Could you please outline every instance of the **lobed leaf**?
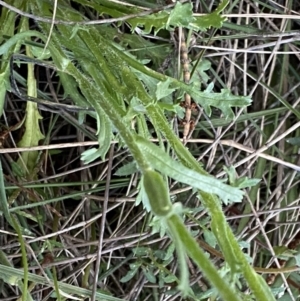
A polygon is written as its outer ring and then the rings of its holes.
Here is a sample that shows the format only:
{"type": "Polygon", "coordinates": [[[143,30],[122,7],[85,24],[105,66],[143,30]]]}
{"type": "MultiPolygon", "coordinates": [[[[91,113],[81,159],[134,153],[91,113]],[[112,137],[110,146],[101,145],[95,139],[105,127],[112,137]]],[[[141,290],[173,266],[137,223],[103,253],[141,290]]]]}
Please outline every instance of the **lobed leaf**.
{"type": "Polygon", "coordinates": [[[203,31],[212,27],[219,28],[223,25],[223,23],[228,18],[220,16],[220,14],[225,8],[228,5],[229,1],[227,0],[223,0],[219,5],[215,11],[211,13],[204,16],[200,16],[196,17],[194,22],[192,23],[190,27],[191,27],[195,30],[201,30],[203,31]]]}
{"type": "Polygon", "coordinates": [[[196,89],[189,89],[188,93],[189,92],[194,101],[201,105],[209,116],[211,115],[211,107],[217,108],[221,110],[225,116],[225,118],[234,119],[234,114],[231,107],[242,107],[246,106],[250,104],[252,100],[249,96],[241,96],[233,95],[230,90],[226,89],[222,89],[220,93],[214,93],[209,89],[213,86],[209,86],[205,91],[200,91],[196,89]]]}

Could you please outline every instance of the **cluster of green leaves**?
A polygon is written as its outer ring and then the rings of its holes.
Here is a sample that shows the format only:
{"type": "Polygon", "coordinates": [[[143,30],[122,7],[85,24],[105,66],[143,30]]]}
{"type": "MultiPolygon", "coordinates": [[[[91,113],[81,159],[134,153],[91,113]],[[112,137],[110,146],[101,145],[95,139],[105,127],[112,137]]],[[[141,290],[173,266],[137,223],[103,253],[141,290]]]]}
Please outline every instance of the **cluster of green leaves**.
{"type": "Polygon", "coordinates": [[[130,269],[124,277],[119,281],[126,283],[135,276],[140,268],[147,279],[151,283],[158,283],[159,287],[163,288],[165,284],[175,282],[179,283],[178,278],[170,271],[165,267],[168,265],[174,260],[175,245],[172,242],[166,250],[156,250],[154,251],[150,248],[142,247],[134,248],[133,251],[137,257],[137,261],[133,264],[130,265],[130,269]],[[154,268],[158,268],[159,271],[157,275],[154,272],[154,268]]]}
{"type": "MultiPolygon", "coordinates": [[[[142,175],[140,186],[143,193],[141,198],[145,206],[151,209],[174,242],[180,267],[179,288],[183,295],[191,295],[186,257],[189,256],[201,270],[223,300],[237,301],[241,300],[241,292],[237,293],[238,288],[222,277],[185,226],[182,219],[182,206],[171,203],[167,183],[168,177],[191,186],[199,190],[199,197],[211,217],[211,228],[225,259],[234,280],[238,274],[243,277],[257,300],[268,301],[275,299],[261,276],[257,275],[248,262],[225,219],[219,197],[225,202],[241,202],[244,193],[237,188],[242,184],[234,181],[235,187],[229,186],[207,174],[171,129],[165,114],[166,108],[181,114],[175,104],[164,101],[172,92],[187,93],[210,115],[212,107],[217,108],[229,119],[234,117],[232,107],[242,107],[248,105],[251,101],[248,97],[236,96],[226,89],[214,94],[212,84],[204,91],[200,91],[197,85],[188,85],[175,79],[159,73],[145,66],[144,62],[131,55],[123,46],[106,38],[104,33],[108,27],[57,24],[51,32],[50,24],[39,22],[40,32],[26,29],[12,37],[0,47],[0,55],[8,55],[18,50],[15,45],[23,43],[30,47],[27,39],[35,37],[46,43],[47,36],[51,34],[48,50],[53,64],[58,71],[65,93],[71,97],[77,105],[92,106],[96,112],[99,148],[90,150],[81,155],[86,163],[106,156],[114,135],[131,152],[137,167],[142,175]],[[176,161],[169,156],[162,143],[155,145],[147,140],[151,136],[147,124],[150,120],[157,137],[164,138],[176,156],[176,161]],[[130,125],[133,117],[137,122],[137,129],[133,130],[130,125]]],[[[220,27],[225,18],[219,15],[229,2],[224,0],[212,14],[197,18],[193,16],[191,3],[177,3],[173,9],[164,10],[157,13],[133,18],[128,20],[134,32],[140,25],[145,32],[173,29],[178,26],[197,31],[212,27],[220,27]]],[[[89,6],[99,13],[116,17],[121,17],[134,13],[140,13],[140,9],[132,8],[109,1],[101,1],[101,4],[84,1],[77,1],[83,5],[89,6]]],[[[64,1],[57,6],[56,19],[77,22],[84,22],[83,16],[64,1]]],[[[33,0],[26,2],[26,8],[36,15],[51,18],[53,11],[52,2],[33,0]]],[[[1,76],[7,87],[9,69],[5,65],[1,76]]],[[[144,267],[144,274],[149,281],[154,281],[154,275],[144,267]]],[[[5,209],[6,220],[11,220],[9,209],[5,209]]],[[[123,281],[128,280],[133,273],[124,277],[123,281]]],[[[37,159],[28,159],[27,164],[32,163],[37,159]]],[[[136,271],[141,265],[132,267],[132,271],[136,271]]],[[[161,283],[167,282],[166,277],[162,277],[161,283]]],[[[168,259],[164,254],[162,261],[168,259]]],[[[33,119],[38,120],[37,114],[33,119]]]]}

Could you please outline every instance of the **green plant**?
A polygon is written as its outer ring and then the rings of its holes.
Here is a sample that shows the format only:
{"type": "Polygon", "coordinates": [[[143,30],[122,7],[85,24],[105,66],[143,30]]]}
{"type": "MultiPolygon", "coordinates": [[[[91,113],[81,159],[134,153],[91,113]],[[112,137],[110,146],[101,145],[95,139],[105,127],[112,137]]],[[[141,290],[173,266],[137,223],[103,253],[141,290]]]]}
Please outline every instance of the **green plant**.
{"type": "MultiPolygon", "coordinates": [[[[161,74],[146,66],[148,60],[141,54],[135,56],[129,53],[124,46],[114,42],[106,37],[111,28],[104,26],[100,27],[84,25],[85,20],[80,12],[64,3],[59,4],[54,18],[72,23],[73,27],[60,21],[53,29],[50,24],[39,22],[39,31],[25,29],[7,40],[0,48],[0,54],[7,57],[18,50],[12,48],[22,43],[29,48],[28,55],[33,56],[34,50],[47,44],[47,35],[50,39],[46,49],[51,62],[44,62],[48,67],[57,71],[66,94],[69,94],[77,106],[93,108],[97,114],[89,113],[97,120],[99,148],[86,151],[82,155],[82,160],[87,164],[99,158],[105,159],[113,138],[118,139],[120,143],[130,151],[141,175],[140,189],[143,193],[141,198],[145,207],[155,214],[160,227],[166,230],[175,244],[180,268],[179,289],[184,296],[194,296],[190,289],[186,257],[189,256],[201,270],[223,300],[242,300],[243,294],[239,292],[237,278],[241,276],[257,300],[275,300],[270,289],[249,263],[224,216],[221,199],[224,204],[240,202],[244,194],[237,188],[242,183],[233,181],[231,186],[210,176],[182,143],[171,127],[166,117],[169,112],[179,112],[178,103],[169,103],[168,98],[173,93],[180,95],[187,93],[210,115],[213,108],[219,109],[227,119],[233,120],[234,116],[232,108],[250,105],[250,97],[235,96],[227,88],[215,93],[211,84],[202,92],[194,83],[189,85],[169,76],[161,74]],[[183,223],[184,210],[179,204],[171,202],[167,183],[168,177],[193,187],[211,218],[211,229],[225,258],[233,284],[229,286],[229,281],[221,276],[183,223]],[[159,146],[149,141],[150,131],[156,134],[159,146]],[[136,130],[131,128],[131,122],[134,118],[139,126],[136,130]],[[32,45],[32,37],[38,38],[41,44],[32,45]],[[149,120],[152,127],[146,126],[149,120]],[[170,157],[172,151],[175,158],[170,157]]],[[[153,29],[156,34],[161,30],[169,31],[179,26],[192,31],[201,31],[211,27],[220,28],[225,20],[221,13],[229,2],[224,0],[212,13],[202,17],[193,17],[191,3],[178,3],[171,9],[166,9],[144,16],[141,9],[103,0],[101,4],[84,1],[78,1],[81,5],[85,5],[97,12],[116,18],[132,14],[138,14],[127,21],[133,31],[142,26],[145,33],[150,33],[153,29]]],[[[25,3],[35,16],[52,17],[51,2],[32,1],[25,3]]],[[[32,158],[23,159],[26,168],[32,173],[37,160],[37,154],[32,158]]],[[[14,221],[11,217],[11,211],[3,199],[2,210],[8,222],[14,221]]],[[[4,64],[1,83],[8,87],[8,67],[4,64]]],[[[36,127],[39,116],[34,114],[35,126],[27,125],[26,130],[38,133],[36,127]]],[[[37,145],[42,136],[38,134],[34,142],[30,141],[30,146],[37,145]]],[[[80,116],[82,122],[88,113],[83,111],[80,116]]],[[[18,224],[11,223],[19,235],[18,224]]],[[[41,63],[42,56],[32,61],[41,63]]],[[[30,275],[30,280],[43,281],[30,275]]],[[[150,280],[152,273],[145,273],[150,280]]],[[[33,112],[37,108],[33,106],[29,112],[33,112]]],[[[62,283],[57,283],[56,290],[60,287],[62,283]]],[[[254,185],[246,181],[247,187],[254,185]]],[[[5,101],[2,94],[2,108],[5,101]]],[[[35,97],[34,92],[28,96],[35,97]]],[[[132,270],[137,271],[136,265],[132,270]]]]}

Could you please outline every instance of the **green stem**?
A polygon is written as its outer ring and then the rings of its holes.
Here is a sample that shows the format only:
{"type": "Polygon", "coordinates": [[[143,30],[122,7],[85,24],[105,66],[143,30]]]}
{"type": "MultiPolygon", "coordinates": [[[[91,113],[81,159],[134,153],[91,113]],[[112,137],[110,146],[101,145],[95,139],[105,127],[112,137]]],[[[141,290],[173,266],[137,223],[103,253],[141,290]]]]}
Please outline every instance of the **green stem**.
{"type": "Polygon", "coordinates": [[[28,280],[28,267],[27,254],[25,244],[22,235],[21,229],[16,218],[13,215],[12,217],[12,221],[14,225],[14,228],[18,236],[21,248],[22,257],[22,261],[24,274],[24,279],[22,295],[22,301],[26,301],[27,299],[28,280]]]}
{"type": "MultiPolygon", "coordinates": [[[[196,241],[191,235],[178,215],[173,215],[167,218],[167,223],[172,235],[176,235],[175,237],[181,240],[182,245],[184,245],[186,252],[203,272],[210,282],[217,290],[221,297],[226,301],[241,301],[236,292],[219,274],[214,265],[210,261],[200,247],[196,241]]],[[[180,251],[183,252],[183,250],[180,251]]]]}

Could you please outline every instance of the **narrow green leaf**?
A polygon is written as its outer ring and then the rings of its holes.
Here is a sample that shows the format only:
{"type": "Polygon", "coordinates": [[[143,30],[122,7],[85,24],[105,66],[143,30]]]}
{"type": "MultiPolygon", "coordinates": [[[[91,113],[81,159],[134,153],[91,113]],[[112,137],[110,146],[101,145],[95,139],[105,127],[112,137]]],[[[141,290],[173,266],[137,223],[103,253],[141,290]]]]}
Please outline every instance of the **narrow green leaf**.
{"type": "MultiPolygon", "coordinates": [[[[23,136],[21,140],[18,144],[19,147],[25,147],[38,146],[40,140],[44,138],[44,136],[41,132],[39,126],[39,120],[42,118],[38,111],[37,104],[32,102],[27,102],[26,112],[25,129],[26,129],[23,136]]],[[[22,168],[23,166],[26,171],[28,169],[28,175],[32,175],[32,173],[37,164],[38,156],[38,151],[30,151],[26,152],[21,153],[22,160],[18,159],[18,165],[22,168]],[[23,164],[23,163],[25,164],[25,168],[23,164]]]]}
{"type": "Polygon", "coordinates": [[[225,184],[218,180],[210,176],[206,176],[199,173],[186,167],[179,162],[173,160],[157,146],[141,137],[137,137],[136,141],[140,148],[148,160],[149,164],[155,169],[168,176],[176,180],[208,193],[216,194],[223,200],[226,205],[229,201],[234,202],[240,202],[243,196],[243,192],[238,189],[225,184]]]}
{"type": "Polygon", "coordinates": [[[211,283],[215,286],[222,299],[228,301],[242,301],[236,293],[230,286],[219,274],[216,268],[210,261],[205,254],[196,241],[190,234],[183,223],[180,217],[176,215],[172,215],[174,216],[169,217],[167,221],[170,230],[172,234],[176,231],[176,236],[180,239],[182,246],[184,246],[187,253],[202,271],[209,281],[211,283]]]}
{"type": "Polygon", "coordinates": [[[121,176],[128,176],[134,174],[138,170],[135,162],[129,162],[118,169],[114,174],[114,175],[121,176]]]}
{"type": "MultiPolygon", "coordinates": [[[[13,223],[11,215],[9,211],[8,203],[6,195],[3,172],[1,160],[0,158],[0,210],[3,211],[6,221],[13,227],[14,224],[13,223]]],[[[1,217],[1,213],[0,211],[0,215],[1,217]]]]}
{"type": "MultiPolygon", "coordinates": [[[[21,276],[14,273],[8,274],[4,273],[3,274],[1,270],[2,268],[0,267],[0,280],[3,280],[4,282],[10,284],[8,285],[17,286],[20,290],[22,293],[24,285],[21,276]]],[[[8,259],[5,253],[1,250],[0,251],[0,266],[3,265],[4,267],[8,267],[9,268],[14,269],[13,265],[11,263],[8,259]]],[[[27,292],[27,301],[33,301],[33,300],[29,292],[27,292]]],[[[24,276],[24,271],[18,269],[19,271],[23,273],[24,276]]]]}
{"type": "Polygon", "coordinates": [[[156,283],[156,278],[152,271],[149,269],[144,267],[143,268],[142,267],[143,273],[147,279],[150,283],[156,283]]]}
{"type": "Polygon", "coordinates": [[[4,104],[5,103],[6,91],[7,89],[8,91],[8,86],[9,86],[8,82],[9,78],[8,65],[4,68],[4,72],[0,73],[0,116],[2,116],[4,104]]]}
{"type": "Polygon", "coordinates": [[[140,267],[136,267],[136,268],[129,270],[125,276],[120,279],[120,282],[125,283],[132,279],[136,274],[139,268],[140,267]]]}
{"type": "Polygon", "coordinates": [[[163,279],[165,283],[170,283],[174,282],[178,280],[176,276],[174,275],[169,275],[163,278],[163,279]]]}
{"type": "MultiPolygon", "coordinates": [[[[70,294],[75,294],[80,296],[82,295],[88,297],[92,297],[92,290],[86,289],[73,285],[68,284],[58,281],[58,285],[61,290],[70,294]]],[[[13,277],[20,279],[24,279],[24,271],[19,269],[7,266],[0,264],[0,278],[5,280],[6,279],[13,277]]],[[[47,285],[49,286],[49,280],[42,276],[37,275],[32,273],[28,273],[28,280],[34,282],[38,284],[47,285]]],[[[122,299],[108,295],[107,293],[103,293],[98,290],[95,295],[96,295],[96,300],[103,301],[126,301],[122,299]]],[[[54,288],[54,283],[50,280],[50,285],[54,288]]],[[[30,295],[28,300],[31,300],[30,295]]]]}
{"type": "Polygon", "coordinates": [[[26,301],[27,300],[28,288],[28,268],[27,253],[24,240],[22,234],[21,229],[19,225],[19,221],[14,217],[12,215],[12,219],[14,226],[14,228],[18,236],[19,241],[21,246],[22,260],[23,270],[24,276],[24,280],[22,292],[22,301],[26,301]]]}
{"type": "Polygon", "coordinates": [[[300,146],[300,137],[292,137],[285,140],[287,141],[287,142],[291,144],[291,145],[300,146]]]}
{"type": "Polygon", "coordinates": [[[21,42],[28,37],[37,36],[41,38],[42,39],[44,39],[44,37],[40,32],[36,31],[28,30],[30,31],[23,31],[25,32],[15,34],[14,36],[7,40],[4,44],[0,46],[0,55],[2,55],[10,51],[8,49],[17,43],[21,43],[21,42]]]}
{"type": "MultiPolygon", "coordinates": [[[[25,131],[20,142],[18,144],[19,147],[27,147],[38,146],[41,139],[44,139],[44,135],[42,134],[39,125],[39,121],[43,118],[39,113],[37,104],[29,101],[26,105],[26,110],[25,131]]],[[[32,151],[28,152],[21,152],[21,159],[17,160],[19,166],[24,168],[24,170],[28,171],[28,175],[32,179],[35,175],[34,170],[37,164],[38,157],[39,153],[38,151],[32,151]]],[[[32,64],[28,64],[28,78],[27,82],[28,90],[27,94],[31,97],[37,97],[37,87],[36,80],[34,74],[34,67],[32,64]]],[[[28,54],[31,56],[30,50],[27,50],[28,54]]]]}

